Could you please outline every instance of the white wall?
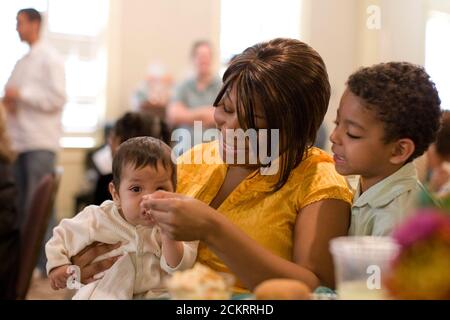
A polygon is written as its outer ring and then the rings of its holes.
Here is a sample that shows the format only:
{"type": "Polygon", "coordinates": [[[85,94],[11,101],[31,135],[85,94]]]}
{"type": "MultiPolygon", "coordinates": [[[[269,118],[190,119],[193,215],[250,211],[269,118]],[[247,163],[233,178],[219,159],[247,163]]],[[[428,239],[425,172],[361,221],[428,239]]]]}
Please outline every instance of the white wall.
{"type": "Polygon", "coordinates": [[[153,61],[159,61],[165,64],[176,79],[184,77],[190,64],[189,54],[192,43],[200,39],[210,40],[218,50],[219,36],[219,14],[220,2],[208,0],[112,0],[111,25],[112,29],[110,35],[112,54],[109,67],[108,107],[107,114],[107,119],[113,119],[119,116],[129,108],[130,96],[138,83],[143,80],[148,64],[153,61]]]}
{"type": "Polygon", "coordinates": [[[325,121],[326,126],[329,132],[333,127],[332,122],[333,122],[342,92],[344,91],[346,79],[351,71],[354,70],[357,64],[357,28],[358,0],[304,0],[303,12],[303,16],[308,22],[307,26],[303,24],[302,39],[313,47],[323,58],[327,68],[332,89],[330,104],[329,108],[325,121]]]}
{"type": "MultiPolygon", "coordinates": [[[[302,38],[319,52],[322,56],[328,69],[332,89],[332,93],[329,109],[325,119],[326,126],[330,131],[334,127],[333,123],[339,103],[340,97],[345,89],[345,83],[349,75],[359,67],[387,61],[407,61],[424,65],[425,28],[429,5],[429,0],[304,0],[303,11],[302,38]],[[380,29],[369,29],[366,24],[371,15],[366,10],[371,4],[380,7],[381,19],[380,29]]],[[[450,1],[442,0],[450,5],[450,1]]]]}

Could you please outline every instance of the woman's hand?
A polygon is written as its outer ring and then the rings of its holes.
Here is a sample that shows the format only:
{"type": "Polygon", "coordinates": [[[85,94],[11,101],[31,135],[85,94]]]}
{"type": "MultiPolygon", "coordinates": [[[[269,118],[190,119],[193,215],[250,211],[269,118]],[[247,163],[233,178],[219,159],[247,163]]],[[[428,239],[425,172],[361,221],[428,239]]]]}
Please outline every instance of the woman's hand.
{"type": "Polygon", "coordinates": [[[111,257],[94,263],[92,263],[96,258],[102,255],[120,247],[121,243],[119,242],[115,244],[108,244],[95,242],[85,248],[80,252],[76,255],[71,258],[72,264],[76,265],[80,268],[81,274],[81,278],[80,282],[83,284],[87,284],[92,282],[96,280],[94,276],[99,273],[108,270],[117,260],[120,256],[111,257]]]}
{"type": "Polygon", "coordinates": [[[173,193],[162,191],[158,191],[150,195],[144,196],[141,202],[141,208],[147,211],[154,219],[164,233],[174,240],[183,241],[195,241],[197,240],[204,241],[213,230],[216,224],[215,221],[219,216],[215,210],[204,203],[198,200],[185,196],[173,193]]]}

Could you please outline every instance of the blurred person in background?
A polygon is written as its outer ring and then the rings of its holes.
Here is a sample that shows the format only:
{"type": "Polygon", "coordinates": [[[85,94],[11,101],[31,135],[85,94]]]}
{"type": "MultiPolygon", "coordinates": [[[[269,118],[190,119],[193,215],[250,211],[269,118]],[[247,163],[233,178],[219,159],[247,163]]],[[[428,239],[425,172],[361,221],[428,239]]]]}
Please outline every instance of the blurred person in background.
{"type": "MultiPolygon", "coordinates": [[[[7,126],[13,149],[17,154],[17,158],[14,164],[14,172],[18,190],[19,227],[23,226],[28,218],[27,214],[33,193],[41,180],[46,175],[54,172],[56,154],[59,149],[59,141],[61,134],[61,118],[63,107],[66,101],[64,62],[55,50],[41,40],[40,34],[42,18],[39,12],[32,8],[19,10],[17,17],[17,31],[21,40],[29,45],[30,51],[17,62],[6,85],[3,100],[7,113],[7,126]]],[[[45,259],[44,248],[43,245],[38,264],[41,274],[45,274],[45,259]]],[[[48,239],[55,219],[53,215],[46,237],[48,239]]]]}
{"type": "Polygon", "coordinates": [[[173,141],[181,142],[180,152],[186,151],[194,145],[193,134],[194,121],[201,121],[203,129],[215,127],[213,103],[222,86],[222,81],[213,69],[213,50],[209,42],[202,40],[194,43],[191,52],[191,56],[195,72],[194,76],[181,83],[176,87],[174,95],[167,111],[167,122],[173,129],[182,128],[187,130],[174,132],[173,141]]]}
{"type": "Polygon", "coordinates": [[[150,64],[147,70],[146,78],[139,86],[133,94],[131,103],[133,111],[138,111],[149,112],[163,119],[165,119],[166,108],[169,103],[172,92],[173,79],[163,64],[154,62],[150,64]]]}
{"type": "Polygon", "coordinates": [[[441,127],[437,135],[436,141],[431,145],[426,154],[428,163],[427,178],[427,183],[429,190],[439,196],[450,194],[450,111],[443,111],[441,119],[441,127]]]}

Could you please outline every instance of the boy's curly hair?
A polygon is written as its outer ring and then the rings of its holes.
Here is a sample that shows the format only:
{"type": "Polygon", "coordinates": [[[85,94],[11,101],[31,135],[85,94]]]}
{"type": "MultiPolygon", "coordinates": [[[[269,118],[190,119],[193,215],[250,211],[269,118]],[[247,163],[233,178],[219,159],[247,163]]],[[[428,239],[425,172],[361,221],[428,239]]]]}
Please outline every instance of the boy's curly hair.
{"type": "Polygon", "coordinates": [[[405,62],[390,62],[362,68],[350,76],[347,85],[350,91],[361,99],[364,106],[371,110],[374,110],[379,120],[384,123],[385,131],[384,141],[388,143],[398,139],[407,138],[411,139],[415,145],[415,150],[407,162],[411,161],[424,153],[431,143],[435,141],[440,122],[441,110],[440,106],[441,102],[436,87],[423,67],[405,62]]]}

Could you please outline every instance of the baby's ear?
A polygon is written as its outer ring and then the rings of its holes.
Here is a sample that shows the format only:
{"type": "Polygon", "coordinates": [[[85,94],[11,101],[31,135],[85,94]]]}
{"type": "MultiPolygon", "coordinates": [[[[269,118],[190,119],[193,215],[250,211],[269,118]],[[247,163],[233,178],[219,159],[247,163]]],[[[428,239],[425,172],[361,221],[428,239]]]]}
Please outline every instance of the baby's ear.
{"type": "Polygon", "coordinates": [[[405,138],[396,141],[393,146],[392,153],[390,160],[391,163],[395,165],[404,164],[411,156],[414,152],[415,150],[415,146],[414,142],[410,139],[409,138],[405,138]]]}
{"type": "Polygon", "coordinates": [[[119,194],[116,189],[113,183],[114,182],[110,182],[109,185],[109,190],[114,202],[115,202],[116,206],[119,206],[120,208],[120,199],[119,194]]]}

